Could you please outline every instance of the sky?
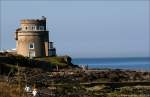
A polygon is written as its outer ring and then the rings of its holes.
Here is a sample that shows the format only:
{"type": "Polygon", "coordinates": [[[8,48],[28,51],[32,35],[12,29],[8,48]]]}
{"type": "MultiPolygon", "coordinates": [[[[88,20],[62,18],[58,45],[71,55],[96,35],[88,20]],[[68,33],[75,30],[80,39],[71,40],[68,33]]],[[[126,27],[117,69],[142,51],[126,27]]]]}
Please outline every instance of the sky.
{"type": "Polygon", "coordinates": [[[0,39],[1,43],[1,49],[6,49],[15,48],[16,44],[13,35],[16,29],[19,28],[21,19],[39,19],[43,16],[47,17],[47,28],[50,32],[50,40],[54,42],[54,46],[56,47],[58,55],[68,55],[74,58],[87,57],[92,57],[90,58],[97,57],[145,57],[150,56],[150,1],[148,0],[106,0],[107,1],[101,0],[96,0],[92,1],[88,0],[70,0],[72,1],[66,0],[61,1],[59,0],[55,1],[51,0],[52,1],[44,0],[35,0],[31,1],[29,0],[25,1],[25,0],[20,1],[16,0],[13,1],[9,0],[1,0],[0,14],[1,18],[0,20],[1,24],[1,35],[0,39]]]}

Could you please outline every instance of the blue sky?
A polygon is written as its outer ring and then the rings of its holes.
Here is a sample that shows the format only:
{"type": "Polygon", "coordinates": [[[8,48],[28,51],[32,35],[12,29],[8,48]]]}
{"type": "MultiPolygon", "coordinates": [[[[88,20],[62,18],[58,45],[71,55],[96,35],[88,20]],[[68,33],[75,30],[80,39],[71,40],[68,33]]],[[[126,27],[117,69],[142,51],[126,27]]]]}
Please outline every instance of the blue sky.
{"type": "Polygon", "coordinates": [[[48,21],[47,23],[47,27],[50,32],[50,40],[54,41],[55,46],[57,49],[57,54],[62,55],[66,54],[75,57],[143,57],[150,56],[150,24],[149,15],[150,9],[149,0],[126,0],[118,1],[120,0],[109,1],[111,0],[103,1],[94,1],[84,0],[78,1],[80,0],[74,1],[46,1],[48,0],[42,1],[28,1],[30,0],[24,1],[6,1],[2,0],[1,3],[1,13],[0,11],[1,19],[1,35],[2,33],[1,40],[3,49],[15,48],[15,41],[13,36],[13,32],[20,26],[19,24],[21,19],[37,19],[42,17],[40,16],[46,16],[48,21]]]}

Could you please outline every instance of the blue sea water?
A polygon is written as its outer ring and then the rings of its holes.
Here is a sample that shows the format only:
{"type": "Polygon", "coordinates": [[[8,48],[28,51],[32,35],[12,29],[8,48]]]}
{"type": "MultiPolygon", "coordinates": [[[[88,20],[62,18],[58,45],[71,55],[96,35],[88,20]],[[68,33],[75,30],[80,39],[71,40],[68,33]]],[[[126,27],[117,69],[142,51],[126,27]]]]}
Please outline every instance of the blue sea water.
{"type": "Polygon", "coordinates": [[[150,57],[145,57],[147,58],[75,58],[71,61],[75,64],[82,65],[88,65],[89,68],[100,68],[104,69],[102,68],[117,69],[122,69],[135,70],[150,71],[150,57]]]}

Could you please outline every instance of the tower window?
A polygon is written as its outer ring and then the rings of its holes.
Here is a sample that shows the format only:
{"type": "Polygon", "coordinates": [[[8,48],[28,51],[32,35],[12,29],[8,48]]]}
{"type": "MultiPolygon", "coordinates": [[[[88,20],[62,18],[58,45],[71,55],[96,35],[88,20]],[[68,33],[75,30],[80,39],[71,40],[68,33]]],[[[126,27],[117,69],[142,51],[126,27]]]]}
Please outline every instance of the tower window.
{"type": "Polygon", "coordinates": [[[34,26],[32,26],[32,30],[36,30],[36,27],[34,26]]]}
{"type": "Polygon", "coordinates": [[[29,49],[34,49],[34,43],[30,43],[29,45],[29,49]]]}
{"type": "Polygon", "coordinates": [[[25,30],[23,31],[28,30],[28,26],[22,26],[22,30],[25,30]]]}
{"type": "Polygon", "coordinates": [[[44,30],[44,26],[39,26],[39,30],[44,30]]]}
{"type": "Polygon", "coordinates": [[[27,28],[29,27],[25,27],[25,30],[29,29],[27,28]]]}

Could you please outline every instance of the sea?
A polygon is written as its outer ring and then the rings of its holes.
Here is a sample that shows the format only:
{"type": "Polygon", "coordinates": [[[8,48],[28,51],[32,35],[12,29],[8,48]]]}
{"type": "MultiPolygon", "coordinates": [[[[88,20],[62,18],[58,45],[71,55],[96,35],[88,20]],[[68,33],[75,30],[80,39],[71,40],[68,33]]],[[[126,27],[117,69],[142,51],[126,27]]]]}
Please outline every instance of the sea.
{"type": "Polygon", "coordinates": [[[80,66],[85,65],[89,67],[87,68],[94,69],[122,69],[129,70],[144,71],[150,71],[150,57],[139,57],[141,58],[137,57],[139,58],[74,58],[72,59],[72,63],[76,64],[80,66]]]}

